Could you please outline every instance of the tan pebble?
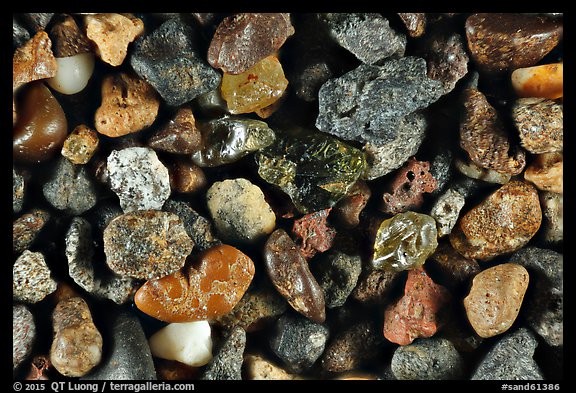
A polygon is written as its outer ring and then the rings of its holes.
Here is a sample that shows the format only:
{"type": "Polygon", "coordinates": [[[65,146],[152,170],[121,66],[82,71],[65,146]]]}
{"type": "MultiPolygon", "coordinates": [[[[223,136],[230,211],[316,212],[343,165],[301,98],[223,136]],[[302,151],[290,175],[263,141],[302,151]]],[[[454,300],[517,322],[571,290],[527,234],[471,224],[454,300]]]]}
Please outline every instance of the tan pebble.
{"type": "Polygon", "coordinates": [[[517,318],[529,281],[529,273],[523,266],[511,263],[506,263],[486,269],[473,278],[471,291],[464,300],[464,305],[469,322],[480,337],[487,338],[503,333],[509,329],[517,318]]]}
{"type": "Polygon", "coordinates": [[[249,380],[300,380],[304,379],[298,375],[289,373],[285,370],[259,355],[249,354],[244,357],[244,365],[248,381],[249,380]]]}
{"type": "Polygon", "coordinates": [[[537,156],[535,160],[526,170],[524,174],[524,178],[535,185],[539,190],[548,191],[563,194],[563,153],[546,153],[537,156]]]}
{"type": "Polygon", "coordinates": [[[514,70],[511,76],[512,85],[517,95],[521,97],[539,97],[553,99],[563,97],[563,62],[534,66],[533,67],[521,68],[514,70]]]}
{"type": "Polygon", "coordinates": [[[48,35],[45,31],[40,31],[24,45],[16,50],[13,57],[13,92],[21,86],[32,81],[54,77],[57,72],[57,63],[51,49],[52,43],[48,35]]]}
{"type": "Polygon", "coordinates": [[[98,135],[95,131],[84,125],[78,125],[68,136],[64,142],[61,152],[61,154],[74,164],[85,164],[89,162],[98,147],[99,142],[98,135]]]}

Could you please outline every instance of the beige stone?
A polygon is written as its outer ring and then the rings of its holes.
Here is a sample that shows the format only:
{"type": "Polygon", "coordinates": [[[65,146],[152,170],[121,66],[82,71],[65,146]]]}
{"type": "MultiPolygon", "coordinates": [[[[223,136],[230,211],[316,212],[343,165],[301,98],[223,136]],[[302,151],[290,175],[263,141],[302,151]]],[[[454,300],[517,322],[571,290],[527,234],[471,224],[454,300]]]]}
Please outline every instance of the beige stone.
{"type": "Polygon", "coordinates": [[[248,354],[244,358],[244,365],[247,375],[247,379],[252,380],[300,380],[304,378],[297,375],[289,373],[285,370],[259,355],[248,354]]]}
{"type": "Polygon", "coordinates": [[[563,153],[546,153],[537,156],[535,160],[529,165],[524,174],[524,178],[535,185],[540,190],[553,192],[563,194],[563,153]]]}

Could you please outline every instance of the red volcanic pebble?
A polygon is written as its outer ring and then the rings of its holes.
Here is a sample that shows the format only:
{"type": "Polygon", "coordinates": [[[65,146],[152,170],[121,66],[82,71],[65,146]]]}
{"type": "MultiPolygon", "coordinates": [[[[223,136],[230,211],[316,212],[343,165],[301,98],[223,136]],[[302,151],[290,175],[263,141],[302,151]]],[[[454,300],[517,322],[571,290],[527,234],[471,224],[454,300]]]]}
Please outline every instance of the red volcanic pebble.
{"type": "Polygon", "coordinates": [[[297,220],[295,220],[292,231],[295,236],[300,240],[297,242],[300,246],[302,255],[308,259],[312,258],[317,252],[325,252],[331,248],[337,232],[331,227],[327,225],[327,219],[332,207],[324,210],[319,211],[308,214],[297,220]]]}

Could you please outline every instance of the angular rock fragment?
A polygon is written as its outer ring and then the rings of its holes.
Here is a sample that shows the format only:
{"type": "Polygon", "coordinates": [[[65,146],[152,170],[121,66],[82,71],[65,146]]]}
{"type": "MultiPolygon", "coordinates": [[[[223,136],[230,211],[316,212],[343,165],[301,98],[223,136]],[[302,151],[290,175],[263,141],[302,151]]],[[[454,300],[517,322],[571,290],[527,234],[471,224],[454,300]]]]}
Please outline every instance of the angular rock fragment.
{"type": "Polygon", "coordinates": [[[12,283],[13,300],[29,303],[36,303],[41,301],[48,295],[55,291],[57,284],[51,276],[51,272],[44,259],[44,256],[38,252],[32,252],[25,250],[16,260],[13,266],[12,283]]]}
{"type": "Polygon", "coordinates": [[[419,37],[423,35],[426,27],[426,13],[398,13],[402,21],[405,25],[411,37],[419,37]]]}
{"type": "Polygon", "coordinates": [[[34,317],[28,307],[22,304],[15,304],[13,307],[13,329],[12,334],[13,356],[13,371],[31,354],[36,338],[36,326],[34,321],[34,317]]]}
{"type": "Polygon", "coordinates": [[[243,357],[246,344],[246,332],[240,327],[235,327],[230,332],[213,358],[207,366],[201,378],[203,380],[242,380],[241,370],[243,362],[243,357]]]}
{"type": "Polygon", "coordinates": [[[39,234],[50,219],[50,215],[47,211],[39,209],[35,209],[21,216],[14,221],[12,229],[13,235],[13,253],[17,255],[30,248],[33,243],[39,234]]]}
{"type": "Polygon", "coordinates": [[[450,234],[458,219],[461,211],[465,204],[465,197],[453,189],[448,189],[447,191],[440,195],[432,207],[430,214],[436,221],[437,225],[438,235],[440,237],[450,234]]]}
{"type": "Polygon", "coordinates": [[[521,98],[516,101],[512,108],[512,115],[515,125],[519,132],[521,143],[524,148],[531,153],[538,154],[556,152],[563,150],[563,105],[559,104],[552,100],[543,98],[521,98]]]}
{"type": "Polygon", "coordinates": [[[180,217],[188,235],[195,242],[195,249],[202,251],[217,245],[222,244],[222,242],[214,235],[210,221],[196,212],[188,203],[180,201],[168,200],[164,205],[163,210],[169,212],[173,213],[180,217]]]}
{"type": "Polygon", "coordinates": [[[154,149],[176,154],[194,154],[201,146],[201,135],[200,131],[197,127],[195,118],[190,108],[185,107],[179,109],[176,113],[173,119],[169,120],[167,124],[157,133],[152,136],[148,141],[148,146],[154,149]]]}

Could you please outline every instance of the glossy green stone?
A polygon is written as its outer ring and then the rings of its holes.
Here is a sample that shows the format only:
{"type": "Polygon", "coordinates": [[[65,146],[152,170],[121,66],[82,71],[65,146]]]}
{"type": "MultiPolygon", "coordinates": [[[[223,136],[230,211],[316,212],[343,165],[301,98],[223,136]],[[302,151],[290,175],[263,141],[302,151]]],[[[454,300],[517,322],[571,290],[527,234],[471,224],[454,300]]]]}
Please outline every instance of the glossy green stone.
{"type": "Polygon", "coordinates": [[[192,155],[192,161],[197,165],[201,167],[213,167],[234,162],[249,154],[271,145],[274,141],[276,137],[274,132],[265,122],[257,120],[234,117],[225,117],[207,122],[201,126],[202,140],[203,147],[192,155]]]}
{"type": "Polygon", "coordinates": [[[317,132],[301,132],[297,134],[283,133],[280,139],[270,146],[256,154],[256,160],[258,164],[258,174],[266,181],[278,187],[289,195],[296,208],[303,213],[307,213],[321,210],[331,207],[341,199],[364,171],[366,166],[366,159],[362,151],[344,143],[333,137],[317,132]]]}
{"type": "Polygon", "coordinates": [[[383,221],[380,226],[377,233],[374,245],[374,251],[372,263],[375,268],[385,270],[399,271],[415,269],[423,265],[428,257],[433,254],[437,246],[437,232],[435,220],[430,216],[423,214],[407,211],[408,212],[398,214],[389,219],[383,221]]]}

